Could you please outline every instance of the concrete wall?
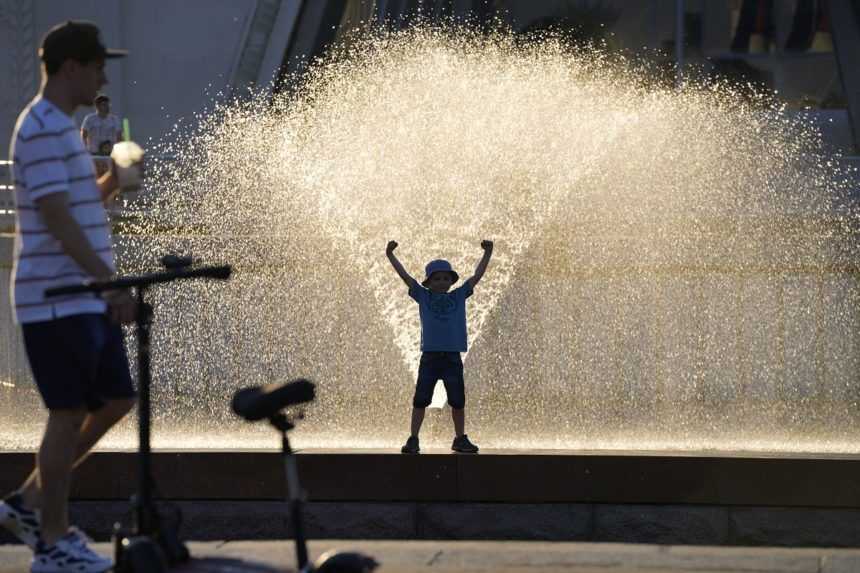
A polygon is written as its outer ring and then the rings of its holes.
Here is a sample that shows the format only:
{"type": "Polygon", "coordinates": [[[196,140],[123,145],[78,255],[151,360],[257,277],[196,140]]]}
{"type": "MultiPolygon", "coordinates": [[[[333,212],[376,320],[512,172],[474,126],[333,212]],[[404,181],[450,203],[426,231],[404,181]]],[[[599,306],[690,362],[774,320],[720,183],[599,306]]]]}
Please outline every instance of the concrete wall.
{"type": "MultiPolygon", "coordinates": [[[[112,99],[115,113],[130,119],[132,138],[143,143],[165,138],[180,119],[193,119],[193,115],[211,105],[217,93],[227,88],[241,49],[248,24],[256,6],[256,0],[149,0],[145,2],[82,0],[59,2],[52,0],[0,0],[0,59],[4,60],[3,88],[0,92],[0,157],[7,157],[9,141],[19,109],[37,92],[40,79],[39,65],[36,53],[41,38],[50,27],[66,19],[89,19],[101,27],[104,39],[109,46],[129,49],[132,53],[128,59],[108,62],[107,73],[110,83],[105,90],[112,99]]],[[[79,119],[91,110],[80,110],[79,119]]]]}
{"type": "MultiPolygon", "coordinates": [[[[61,2],[54,0],[0,0],[0,59],[4,64],[0,94],[0,157],[8,156],[8,144],[17,114],[38,89],[41,76],[36,52],[42,36],[52,25],[70,18],[93,20],[101,27],[107,44],[132,50],[127,60],[109,62],[107,70],[110,82],[105,91],[113,98],[115,113],[130,120],[133,139],[143,143],[168,139],[176,122],[194,122],[194,114],[210,107],[219,92],[229,91],[255,11],[262,0],[162,0],[109,2],[96,0],[61,2]]],[[[612,28],[614,42],[627,48],[659,48],[674,38],[675,0],[655,0],[633,3],[612,0],[605,3],[618,11],[620,17],[612,28]]],[[[831,53],[809,61],[765,62],[762,67],[779,67],[780,91],[791,100],[802,94],[824,95],[803,82],[803,78],[814,78],[813,86],[827,86],[837,70],[831,53]]],[[[730,40],[731,16],[726,3],[698,1],[687,1],[687,10],[701,13],[704,23],[702,50],[709,53],[726,51],[730,40]]],[[[517,28],[557,12],[565,0],[531,3],[508,0],[501,3],[517,28]]],[[[295,9],[300,0],[281,0],[279,9],[284,13],[295,9]]],[[[367,13],[366,0],[352,0],[352,12],[367,13]]],[[[790,19],[790,11],[782,10],[782,22],[790,19]]],[[[91,110],[80,110],[78,120],[91,110]]]]}

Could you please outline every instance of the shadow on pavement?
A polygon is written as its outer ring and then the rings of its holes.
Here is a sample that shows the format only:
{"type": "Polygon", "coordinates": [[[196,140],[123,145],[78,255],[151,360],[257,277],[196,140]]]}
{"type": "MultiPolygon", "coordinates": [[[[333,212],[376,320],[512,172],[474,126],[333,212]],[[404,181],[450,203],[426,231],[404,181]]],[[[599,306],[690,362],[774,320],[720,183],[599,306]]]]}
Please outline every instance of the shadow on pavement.
{"type": "Polygon", "coordinates": [[[275,568],[269,565],[244,560],[236,558],[216,558],[193,558],[189,563],[170,570],[180,573],[291,573],[292,569],[275,568]]]}

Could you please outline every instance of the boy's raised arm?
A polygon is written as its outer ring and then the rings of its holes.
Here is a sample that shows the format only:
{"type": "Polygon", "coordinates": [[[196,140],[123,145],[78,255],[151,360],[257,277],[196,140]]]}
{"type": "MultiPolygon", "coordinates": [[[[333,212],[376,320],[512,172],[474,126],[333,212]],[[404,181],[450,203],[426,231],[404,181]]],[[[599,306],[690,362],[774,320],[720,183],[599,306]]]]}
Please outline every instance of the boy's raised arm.
{"type": "Polygon", "coordinates": [[[394,250],[398,247],[398,243],[393,240],[388,242],[386,249],[386,255],[397,273],[406,285],[411,289],[414,280],[406,271],[400,262],[394,254],[394,250]]]}
{"type": "Polygon", "coordinates": [[[479,262],[473,276],[467,281],[471,283],[473,289],[481,279],[485,272],[492,254],[494,243],[490,240],[483,240],[480,245],[484,251],[483,257],[479,262]]]}

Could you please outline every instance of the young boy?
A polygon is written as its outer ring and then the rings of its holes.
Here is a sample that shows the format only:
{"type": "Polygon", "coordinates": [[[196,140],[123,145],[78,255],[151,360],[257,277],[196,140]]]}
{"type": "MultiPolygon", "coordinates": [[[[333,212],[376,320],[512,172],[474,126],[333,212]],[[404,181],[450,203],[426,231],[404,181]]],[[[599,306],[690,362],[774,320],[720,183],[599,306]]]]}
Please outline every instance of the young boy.
{"type": "Polygon", "coordinates": [[[399,276],[409,288],[409,294],[418,304],[421,323],[421,357],[413,403],[411,422],[411,434],[401,452],[415,454],[420,451],[418,435],[424,418],[426,407],[430,405],[435,386],[439,378],[443,381],[451,408],[455,432],[452,450],[465,453],[478,453],[478,447],[470,442],[464,431],[464,413],[465,399],[462,362],[460,353],[467,351],[467,338],[465,300],[472,295],[474,288],[483,276],[492,254],[493,241],[485,240],[480,243],[484,253],[472,277],[452,292],[447,292],[459,277],[447,260],[433,260],[425,267],[425,278],[421,285],[407,273],[394,254],[398,244],[394,241],[389,242],[386,249],[386,255],[399,276]]]}

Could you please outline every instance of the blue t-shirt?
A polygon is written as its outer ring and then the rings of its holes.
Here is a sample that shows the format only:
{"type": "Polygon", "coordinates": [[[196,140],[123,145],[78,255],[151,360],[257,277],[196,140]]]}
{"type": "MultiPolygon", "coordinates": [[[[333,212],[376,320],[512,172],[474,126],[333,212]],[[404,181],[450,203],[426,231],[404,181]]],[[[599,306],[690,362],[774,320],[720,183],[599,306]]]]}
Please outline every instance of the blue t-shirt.
{"type": "Polygon", "coordinates": [[[418,303],[421,326],[421,352],[467,352],[467,338],[465,300],[473,294],[471,282],[467,281],[459,287],[447,293],[435,293],[420,285],[417,281],[413,281],[408,294],[418,303]]]}

